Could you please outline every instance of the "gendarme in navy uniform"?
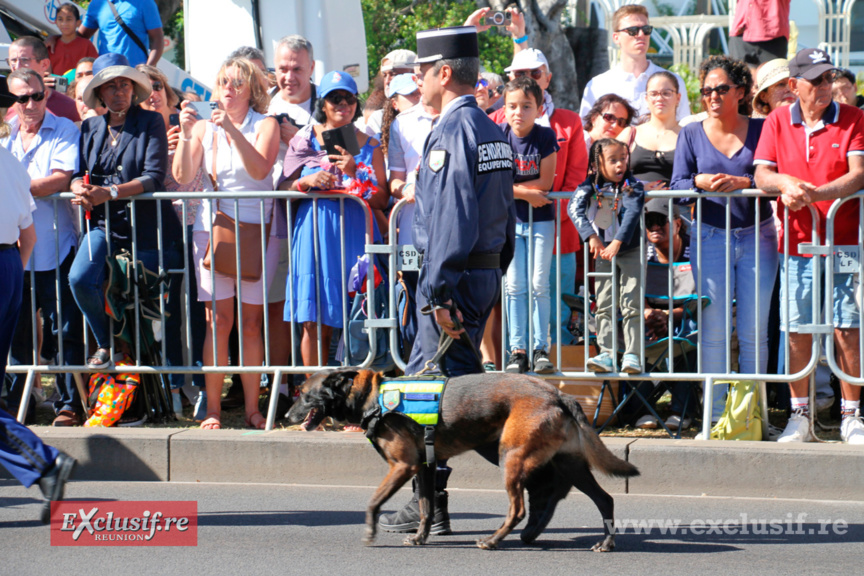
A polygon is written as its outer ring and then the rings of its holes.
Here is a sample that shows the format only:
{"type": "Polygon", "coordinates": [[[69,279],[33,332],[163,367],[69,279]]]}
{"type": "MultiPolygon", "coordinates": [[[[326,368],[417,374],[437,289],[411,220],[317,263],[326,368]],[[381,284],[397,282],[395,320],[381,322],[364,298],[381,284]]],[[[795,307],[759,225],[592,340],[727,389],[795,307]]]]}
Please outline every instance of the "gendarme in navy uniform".
{"type": "MultiPolygon", "coordinates": [[[[418,311],[428,304],[435,308],[445,306],[452,300],[461,312],[463,325],[478,349],[487,319],[500,295],[501,277],[512,257],[515,229],[512,150],[499,127],[479,108],[473,95],[477,74],[464,87],[450,67],[434,72],[446,60],[457,58],[467,61],[478,56],[476,28],[457,27],[418,32],[417,39],[424,102],[440,109],[441,113],[426,143],[416,183],[416,206],[413,227],[414,245],[423,256],[417,294],[418,311]]],[[[419,315],[417,333],[406,373],[417,373],[437,351],[441,328],[448,328],[449,311],[439,310],[437,315],[419,315]]],[[[454,376],[483,371],[474,351],[457,341],[449,349],[439,367],[446,375],[454,376]]]]}

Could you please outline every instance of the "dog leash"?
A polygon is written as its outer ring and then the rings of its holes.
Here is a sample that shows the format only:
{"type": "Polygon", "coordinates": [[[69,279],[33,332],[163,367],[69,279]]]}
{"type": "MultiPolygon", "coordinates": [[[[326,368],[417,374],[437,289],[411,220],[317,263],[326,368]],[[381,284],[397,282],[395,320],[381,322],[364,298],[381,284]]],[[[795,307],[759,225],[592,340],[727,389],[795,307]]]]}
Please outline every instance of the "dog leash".
{"type": "MultiPolygon", "coordinates": [[[[450,347],[456,340],[442,329],[440,334],[438,348],[435,355],[429,360],[425,364],[423,369],[415,374],[419,376],[436,370],[440,371],[440,362],[450,347]]],[[[480,373],[483,371],[482,366],[482,359],[479,352],[467,332],[463,331],[459,337],[459,341],[473,352],[480,373]]],[[[458,318],[457,311],[458,309],[455,302],[451,302],[448,308],[454,325],[454,330],[460,330],[464,327],[458,318]]],[[[428,305],[421,309],[422,315],[430,315],[434,313],[434,309],[428,305]]]]}

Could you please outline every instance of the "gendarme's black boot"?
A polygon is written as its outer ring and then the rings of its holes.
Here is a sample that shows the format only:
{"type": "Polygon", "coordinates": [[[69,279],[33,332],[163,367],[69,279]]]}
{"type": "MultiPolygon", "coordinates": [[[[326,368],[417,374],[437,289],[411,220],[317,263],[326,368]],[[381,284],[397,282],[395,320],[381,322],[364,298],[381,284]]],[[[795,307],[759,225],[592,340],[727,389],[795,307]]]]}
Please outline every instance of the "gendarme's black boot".
{"type": "MultiPolygon", "coordinates": [[[[393,514],[381,515],[378,524],[381,529],[388,532],[407,533],[416,532],[419,527],[420,518],[418,484],[415,478],[412,482],[414,493],[412,499],[399,511],[393,514]]],[[[434,500],[434,512],[432,525],[430,531],[430,535],[442,535],[451,534],[450,521],[448,510],[448,493],[444,490],[436,490],[434,500]]]]}

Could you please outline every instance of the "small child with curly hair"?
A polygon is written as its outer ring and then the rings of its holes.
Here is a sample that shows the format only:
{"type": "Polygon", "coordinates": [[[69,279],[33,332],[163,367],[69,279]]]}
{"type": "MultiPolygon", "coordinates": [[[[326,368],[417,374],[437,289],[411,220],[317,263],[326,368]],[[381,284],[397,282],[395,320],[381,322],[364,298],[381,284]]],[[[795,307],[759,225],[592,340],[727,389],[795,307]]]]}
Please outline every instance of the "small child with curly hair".
{"type": "Polygon", "coordinates": [[[588,179],[574,192],[567,211],[595,260],[595,272],[610,274],[596,277],[597,321],[597,340],[602,353],[588,360],[586,368],[595,372],[615,372],[617,363],[612,354],[613,345],[612,336],[613,304],[620,310],[625,341],[625,352],[622,360],[621,371],[630,374],[642,373],[642,362],[637,352],[641,327],[640,302],[643,297],[640,283],[641,273],[639,248],[640,236],[637,232],[644,204],[644,187],[632,174],[629,167],[629,150],[622,141],[606,138],[595,142],[590,149],[588,179]],[[618,298],[613,295],[612,262],[615,257],[618,298]]]}

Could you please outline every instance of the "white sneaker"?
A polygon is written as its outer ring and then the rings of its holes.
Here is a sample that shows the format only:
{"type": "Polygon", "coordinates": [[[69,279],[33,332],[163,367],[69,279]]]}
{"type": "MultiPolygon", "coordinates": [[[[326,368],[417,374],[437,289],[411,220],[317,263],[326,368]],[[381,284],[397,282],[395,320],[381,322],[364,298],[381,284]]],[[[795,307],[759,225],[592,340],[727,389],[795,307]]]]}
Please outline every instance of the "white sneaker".
{"type": "Polygon", "coordinates": [[[636,421],[635,427],[641,429],[649,429],[653,430],[658,428],[658,424],[656,419],[649,414],[645,414],[636,421]]]}
{"type": "Polygon", "coordinates": [[[860,415],[860,410],[856,410],[854,416],[846,417],[842,419],[840,430],[843,443],[855,445],[864,445],[864,424],[860,415]]]}
{"type": "Polygon", "coordinates": [[[789,420],[786,427],[783,432],[777,439],[777,443],[796,442],[806,442],[813,441],[813,436],[810,427],[810,422],[809,415],[800,410],[796,410],[792,415],[789,420]]]}
{"type": "Polygon", "coordinates": [[[680,428],[689,428],[692,422],[691,418],[687,417],[682,418],[680,415],[672,415],[666,420],[665,425],[671,430],[677,430],[680,428]]]}

